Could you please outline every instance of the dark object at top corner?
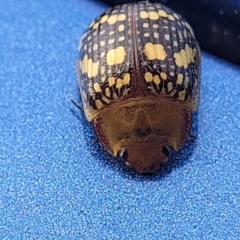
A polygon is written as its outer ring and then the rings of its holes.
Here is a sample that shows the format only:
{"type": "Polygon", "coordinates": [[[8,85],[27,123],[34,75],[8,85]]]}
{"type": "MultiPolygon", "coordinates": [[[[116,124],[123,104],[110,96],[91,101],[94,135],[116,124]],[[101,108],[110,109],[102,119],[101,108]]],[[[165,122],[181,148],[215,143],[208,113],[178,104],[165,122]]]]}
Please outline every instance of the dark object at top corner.
{"type": "MultiPolygon", "coordinates": [[[[206,50],[218,56],[235,63],[240,65],[240,0],[168,0],[149,0],[149,2],[158,2],[170,7],[170,8],[179,13],[190,23],[194,30],[197,39],[202,49],[206,50]]],[[[119,4],[134,2],[139,2],[136,0],[102,0],[113,6],[119,4]]]]}

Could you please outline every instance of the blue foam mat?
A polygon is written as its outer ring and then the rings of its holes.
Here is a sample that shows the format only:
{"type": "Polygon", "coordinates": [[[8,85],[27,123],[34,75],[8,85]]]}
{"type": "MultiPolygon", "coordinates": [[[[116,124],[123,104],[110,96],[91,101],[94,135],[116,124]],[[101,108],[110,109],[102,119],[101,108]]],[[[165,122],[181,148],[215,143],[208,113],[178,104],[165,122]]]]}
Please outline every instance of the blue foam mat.
{"type": "Polygon", "coordinates": [[[106,9],[106,5],[94,1],[80,0],[56,1],[40,0],[22,0],[0,1],[0,142],[0,239],[152,239],[238,239],[240,235],[240,145],[240,68],[206,53],[202,54],[202,73],[201,98],[198,119],[198,136],[194,143],[190,143],[154,176],[148,177],[139,175],[108,155],[95,141],[95,137],[91,126],[84,117],[70,102],[70,97],[79,101],[76,71],[76,65],[78,42],[81,35],[93,19],[106,9]]]}

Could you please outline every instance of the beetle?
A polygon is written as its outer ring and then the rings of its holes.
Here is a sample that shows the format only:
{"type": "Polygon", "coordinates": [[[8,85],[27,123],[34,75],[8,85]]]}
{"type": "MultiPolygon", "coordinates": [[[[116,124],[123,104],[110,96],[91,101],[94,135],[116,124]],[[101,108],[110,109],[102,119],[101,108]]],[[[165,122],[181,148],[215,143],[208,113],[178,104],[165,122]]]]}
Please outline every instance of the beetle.
{"type": "Polygon", "coordinates": [[[109,9],[93,21],[81,39],[79,48],[78,69],[79,88],[85,115],[88,121],[92,122],[98,139],[102,146],[114,157],[125,156],[127,165],[131,166],[141,173],[157,171],[160,163],[166,162],[168,157],[168,147],[170,146],[176,151],[180,150],[190,135],[193,114],[198,108],[200,88],[200,50],[191,27],[181,16],[162,4],[145,2],[119,5],[109,9]]]}

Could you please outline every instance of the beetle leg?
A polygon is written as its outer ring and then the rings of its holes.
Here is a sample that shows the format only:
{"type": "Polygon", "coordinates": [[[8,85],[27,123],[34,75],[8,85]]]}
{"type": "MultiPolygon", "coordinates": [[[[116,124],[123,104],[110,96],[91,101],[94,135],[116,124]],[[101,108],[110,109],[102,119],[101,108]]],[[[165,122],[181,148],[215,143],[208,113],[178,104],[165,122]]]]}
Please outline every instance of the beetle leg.
{"type": "Polygon", "coordinates": [[[196,139],[197,135],[193,133],[190,133],[188,138],[189,138],[190,141],[194,141],[196,139]]]}
{"type": "Polygon", "coordinates": [[[69,100],[73,103],[74,107],[75,106],[82,112],[84,112],[82,107],[72,99],[69,100]]]}

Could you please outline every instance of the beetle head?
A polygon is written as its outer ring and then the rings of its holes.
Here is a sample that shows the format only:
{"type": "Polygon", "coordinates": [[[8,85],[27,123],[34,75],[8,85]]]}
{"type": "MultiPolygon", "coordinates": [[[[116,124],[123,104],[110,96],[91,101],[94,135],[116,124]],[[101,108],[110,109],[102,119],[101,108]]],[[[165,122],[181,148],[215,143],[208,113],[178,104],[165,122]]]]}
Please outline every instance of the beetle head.
{"type": "Polygon", "coordinates": [[[135,148],[120,150],[120,157],[122,157],[125,161],[126,165],[135,168],[137,172],[142,173],[152,173],[156,172],[159,168],[159,164],[164,163],[168,160],[169,153],[168,149],[166,147],[162,147],[160,146],[156,147],[145,145],[147,146],[136,146],[135,148]]]}

